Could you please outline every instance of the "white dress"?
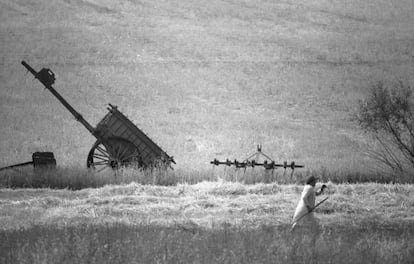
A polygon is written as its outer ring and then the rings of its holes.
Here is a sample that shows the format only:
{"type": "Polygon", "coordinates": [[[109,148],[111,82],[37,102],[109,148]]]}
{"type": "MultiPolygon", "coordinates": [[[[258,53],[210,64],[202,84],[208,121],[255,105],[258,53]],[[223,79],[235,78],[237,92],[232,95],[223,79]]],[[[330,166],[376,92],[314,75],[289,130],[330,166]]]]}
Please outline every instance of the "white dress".
{"type": "Polygon", "coordinates": [[[293,219],[293,226],[300,225],[307,225],[311,224],[311,225],[315,224],[316,220],[312,212],[308,214],[308,207],[313,208],[315,205],[315,195],[316,197],[315,191],[313,186],[309,185],[305,185],[301,195],[301,198],[296,208],[295,213],[293,219]]]}

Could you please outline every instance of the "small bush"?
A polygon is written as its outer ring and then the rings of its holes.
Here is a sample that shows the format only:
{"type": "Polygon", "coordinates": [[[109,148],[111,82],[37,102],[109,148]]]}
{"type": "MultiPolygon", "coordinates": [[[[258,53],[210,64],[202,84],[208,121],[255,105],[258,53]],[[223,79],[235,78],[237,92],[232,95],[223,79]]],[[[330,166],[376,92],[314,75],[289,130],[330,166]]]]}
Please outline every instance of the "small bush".
{"type": "Polygon", "coordinates": [[[414,175],[414,97],[412,88],[400,82],[396,84],[392,84],[388,88],[384,83],[380,82],[371,88],[367,99],[360,101],[358,110],[355,116],[359,126],[373,138],[375,144],[367,144],[365,152],[381,166],[390,170],[396,175],[402,176],[407,175],[414,175]]]}

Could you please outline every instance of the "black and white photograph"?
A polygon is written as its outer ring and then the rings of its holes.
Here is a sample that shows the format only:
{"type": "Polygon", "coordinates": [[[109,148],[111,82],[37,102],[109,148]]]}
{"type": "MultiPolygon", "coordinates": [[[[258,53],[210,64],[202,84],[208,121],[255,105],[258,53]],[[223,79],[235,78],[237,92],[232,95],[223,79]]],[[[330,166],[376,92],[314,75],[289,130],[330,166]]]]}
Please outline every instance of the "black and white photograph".
{"type": "Polygon", "coordinates": [[[37,0],[0,0],[0,263],[9,264],[87,264],[153,264],[268,264],[414,263],[414,0],[37,0]]]}

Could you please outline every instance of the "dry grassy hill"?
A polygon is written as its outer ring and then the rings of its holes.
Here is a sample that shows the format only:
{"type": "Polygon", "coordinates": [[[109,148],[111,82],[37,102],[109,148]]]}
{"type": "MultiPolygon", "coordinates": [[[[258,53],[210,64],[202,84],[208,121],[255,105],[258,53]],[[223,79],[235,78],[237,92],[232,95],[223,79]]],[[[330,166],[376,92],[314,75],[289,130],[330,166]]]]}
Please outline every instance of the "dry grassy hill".
{"type": "Polygon", "coordinates": [[[368,141],[349,118],[359,98],[363,98],[369,86],[378,81],[391,82],[397,80],[413,84],[414,57],[414,5],[411,0],[296,1],[234,0],[199,1],[141,0],[120,1],[68,0],[46,1],[22,0],[0,0],[0,121],[0,166],[30,159],[31,152],[42,150],[54,151],[60,165],[85,166],[86,156],[95,140],[49,92],[25,73],[20,61],[25,60],[36,69],[44,67],[51,68],[57,76],[56,89],[94,126],[106,113],[106,103],[115,104],[170,154],[174,156],[180,168],[206,168],[212,158],[243,158],[255,150],[257,144],[263,144],[263,151],[278,161],[293,160],[305,164],[308,169],[331,168],[344,171],[362,171],[369,162],[356,150],[368,141]]]}

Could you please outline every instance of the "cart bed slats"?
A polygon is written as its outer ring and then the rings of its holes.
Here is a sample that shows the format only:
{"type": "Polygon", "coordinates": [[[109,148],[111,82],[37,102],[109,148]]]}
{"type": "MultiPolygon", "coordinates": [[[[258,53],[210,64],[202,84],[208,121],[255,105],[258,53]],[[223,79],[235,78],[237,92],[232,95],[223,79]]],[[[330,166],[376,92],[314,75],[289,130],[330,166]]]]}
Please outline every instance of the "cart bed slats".
{"type": "Polygon", "coordinates": [[[116,106],[110,105],[109,112],[97,125],[97,129],[105,140],[111,137],[119,137],[128,140],[136,146],[140,152],[143,163],[147,165],[158,159],[163,158],[163,157],[169,159],[170,157],[153,141],[141,130],[135,125],[123,114],[118,110],[116,106]]]}

